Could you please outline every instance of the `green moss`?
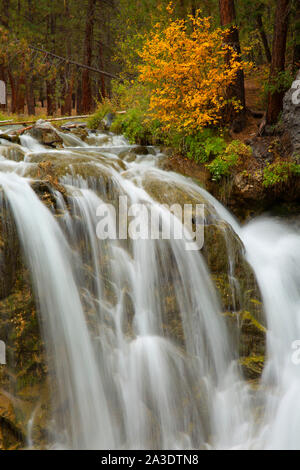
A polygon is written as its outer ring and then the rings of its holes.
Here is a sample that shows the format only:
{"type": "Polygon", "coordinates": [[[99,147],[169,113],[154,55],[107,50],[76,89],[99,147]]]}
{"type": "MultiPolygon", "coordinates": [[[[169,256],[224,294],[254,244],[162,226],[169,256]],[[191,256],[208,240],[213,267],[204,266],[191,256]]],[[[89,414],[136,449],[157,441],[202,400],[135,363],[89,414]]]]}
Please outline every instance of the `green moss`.
{"type": "Polygon", "coordinates": [[[300,176],[300,164],[285,161],[281,161],[283,162],[279,162],[267,165],[264,171],[264,177],[263,184],[266,188],[281,184],[283,183],[287,183],[290,178],[294,176],[300,176]]]}
{"type": "Polygon", "coordinates": [[[261,375],[263,371],[265,360],[265,356],[247,356],[249,357],[244,357],[240,358],[239,362],[242,367],[243,370],[246,377],[246,378],[251,379],[256,379],[261,376],[261,375]]]}

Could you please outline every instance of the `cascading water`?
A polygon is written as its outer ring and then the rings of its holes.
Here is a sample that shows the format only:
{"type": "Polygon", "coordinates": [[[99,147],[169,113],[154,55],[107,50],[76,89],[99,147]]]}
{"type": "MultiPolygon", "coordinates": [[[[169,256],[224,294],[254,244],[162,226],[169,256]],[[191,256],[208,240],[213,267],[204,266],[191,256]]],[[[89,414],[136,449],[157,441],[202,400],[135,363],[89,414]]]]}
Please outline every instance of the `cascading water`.
{"type": "MultiPolygon", "coordinates": [[[[123,137],[107,135],[89,135],[90,146],[72,135],[61,134],[66,149],[50,151],[28,136],[21,137],[22,146],[0,146],[0,184],[13,215],[41,314],[42,329],[54,371],[51,379],[53,390],[52,420],[49,425],[48,447],[83,449],[117,449],[300,448],[297,399],[300,382],[297,367],[291,362],[292,342],[300,338],[299,312],[300,306],[300,237],[295,230],[284,224],[267,219],[256,220],[243,229],[219,202],[189,179],[160,169],[161,154],[150,147],[148,155],[138,156],[123,137]],[[142,203],[173,227],[182,223],[158,202],[149,186],[149,181],[159,182],[159,192],[176,188],[195,201],[206,202],[209,218],[229,224],[244,242],[247,258],[254,269],[262,292],[268,325],[268,359],[258,392],[245,381],[238,364],[238,353],[231,340],[218,295],[203,257],[199,251],[186,251],[184,240],[102,240],[97,237],[97,208],[103,204],[112,218],[111,204],[116,205],[118,195],[127,196],[129,203],[142,203]],[[60,182],[49,189],[54,202],[49,210],[31,188],[33,180],[38,180],[45,160],[55,163],[60,182]],[[264,410],[257,420],[257,401],[264,410]]],[[[28,423],[28,445],[36,446],[32,434],[36,412],[36,407],[28,423]]],[[[230,258],[231,276],[234,283],[234,264],[230,258]]],[[[227,239],[228,257],[233,256],[227,239]]]]}

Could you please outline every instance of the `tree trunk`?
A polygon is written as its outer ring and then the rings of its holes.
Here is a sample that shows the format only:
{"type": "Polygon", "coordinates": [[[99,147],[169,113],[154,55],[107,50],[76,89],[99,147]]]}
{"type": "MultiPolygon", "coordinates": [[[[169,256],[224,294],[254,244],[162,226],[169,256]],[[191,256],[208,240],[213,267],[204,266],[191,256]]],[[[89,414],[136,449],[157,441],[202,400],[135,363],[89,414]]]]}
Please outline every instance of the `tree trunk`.
{"type": "Polygon", "coordinates": [[[268,63],[271,63],[271,53],[269,45],[267,36],[264,29],[261,13],[257,17],[257,24],[261,38],[264,48],[266,56],[268,63]]]}
{"type": "Polygon", "coordinates": [[[300,4],[299,0],[296,2],[295,21],[294,43],[293,52],[293,67],[294,73],[298,71],[300,67],[300,4]]]}
{"type": "MultiPolygon", "coordinates": [[[[236,98],[238,99],[242,107],[241,111],[236,111],[231,105],[226,109],[227,119],[232,122],[232,127],[235,132],[238,132],[242,131],[246,123],[246,109],[245,98],[244,75],[243,71],[239,71],[234,82],[229,87],[227,96],[229,99],[236,98]]],[[[222,27],[229,27],[229,32],[225,36],[225,42],[229,45],[240,55],[241,51],[239,37],[239,32],[236,23],[236,16],[234,0],[219,0],[219,4],[221,23],[222,27]]]]}
{"type": "Polygon", "coordinates": [[[73,76],[67,82],[67,84],[64,90],[64,95],[63,93],[64,98],[64,102],[61,108],[61,114],[64,115],[72,115],[72,103],[73,105],[72,99],[74,84],[74,73],[73,76]]]}
{"type": "MultiPolygon", "coordinates": [[[[86,21],[85,41],[84,46],[84,53],[85,65],[90,66],[92,65],[93,39],[94,20],[96,3],[97,0],[88,0],[88,7],[86,21]]],[[[93,109],[94,105],[92,94],[92,88],[91,84],[90,73],[88,69],[84,69],[82,75],[82,113],[89,113],[93,109]]]]}
{"type": "MultiPolygon", "coordinates": [[[[7,30],[9,27],[9,14],[10,0],[2,0],[2,7],[0,17],[0,24],[6,28],[7,30]]],[[[7,86],[7,71],[4,65],[0,63],[0,80],[4,81],[7,86]]],[[[6,101],[6,105],[0,105],[0,110],[5,111],[7,110],[7,103],[6,101]]]]}
{"type": "MultiPolygon", "coordinates": [[[[105,83],[105,79],[103,75],[100,75],[100,79],[98,81],[98,88],[101,101],[102,100],[106,97],[106,90],[105,83]]],[[[103,54],[103,47],[101,42],[100,41],[98,50],[99,52],[99,68],[103,70],[104,69],[103,54]]]]}
{"type": "Polygon", "coordinates": [[[26,88],[26,99],[28,111],[29,116],[30,115],[35,115],[35,106],[34,87],[34,81],[32,77],[29,78],[31,79],[27,79],[26,88]]]}
{"type": "MultiPolygon", "coordinates": [[[[47,108],[47,116],[51,116],[55,115],[57,109],[56,96],[56,75],[46,80],[46,86],[47,108]]],[[[51,46],[50,47],[54,52],[56,48],[56,16],[54,12],[50,10],[47,20],[47,28],[51,46]]],[[[51,63],[49,59],[49,68],[51,68],[51,63]]]]}
{"type": "Polygon", "coordinates": [[[18,80],[17,94],[16,107],[15,113],[19,114],[24,114],[25,108],[25,102],[26,82],[24,74],[24,73],[21,72],[21,74],[18,80]]]}
{"type": "Polygon", "coordinates": [[[6,28],[9,28],[9,16],[10,0],[2,0],[2,9],[0,17],[0,21],[2,25],[6,28]]]}
{"type": "Polygon", "coordinates": [[[78,79],[76,95],[76,111],[78,115],[84,114],[82,112],[82,80],[78,79]]]}
{"type": "Polygon", "coordinates": [[[47,116],[51,116],[55,115],[57,109],[56,102],[55,92],[56,86],[56,81],[54,80],[48,80],[46,83],[47,106],[47,116]]]}
{"type": "MultiPolygon", "coordinates": [[[[279,73],[285,71],[285,60],[288,26],[290,7],[290,0],[277,0],[277,3],[275,19],[272,58],[269,84],[272,86],[276,86],[276,82],[279,73]]],[[[277,122],[279,115],[282,110],[284,91],[280,89],[274,92],[269,91],[266,119],[266,123],[270,125],[274,124],[277,122]]]]}
{"type": "MultiPolygon", "coordinates": [[[[74,82],[74,73],[72,76],[72,70],[70,64],[66,63],[65,68],[63,80],[63,89],[62,91],[63,103],[61,107],[61,115],[72,115],[72,97],[74,82]]],[[[69,60],[72,56],[72,51],[71,38],[69,33],[68,35],[68,23],[71,18],[71,14],[70,9],[69,0],[64,0],[64,11],[66,19],[67,20],[65,24],[66,28],[64,32],[66,39],[66,45],[67,57],[69,60]]]]}
{"type": "MultiPolygon", "coordinates": [[[[34,66],[33,61],[31,58],[30,63],[30,70],[26,79],[26,96],[27,110],[29,115],[35,115],[35,107],[34,86],[35,82],[34,80],[33,73],[32,71],[34,66]]],[[[27,13],[29,21],[32,22],[33,20],[33,9],[32,0],[27,0],[27,13]]]]}
{"type": "Polygon", "coordinates": [[[4,82],[6,85],[6,104],[0,104],[0,110],[2,111],[6,111],[7,109],[7,91],[6,74],[6,70],[3,64],[0,64],[0,80],[4,82]]]}

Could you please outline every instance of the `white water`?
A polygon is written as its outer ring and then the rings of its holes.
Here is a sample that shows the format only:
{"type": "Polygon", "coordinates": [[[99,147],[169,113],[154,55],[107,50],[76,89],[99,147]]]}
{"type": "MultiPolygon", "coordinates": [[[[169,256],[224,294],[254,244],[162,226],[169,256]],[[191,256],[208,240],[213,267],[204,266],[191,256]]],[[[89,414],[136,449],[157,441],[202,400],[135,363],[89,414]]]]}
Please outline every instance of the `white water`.
{"type": "MultiPolygon", "coordinates": [[[[65,214],[58,221],[33,192],[25,174],[36,165],[30,161],[45,149],[25,135],[21,140],[26,161],[12,162],[4,151],[0,163],[0,183],[12,209],[41,310],[43,327],[59,388],[60,403],[64,403],[64,412],[58,411],[58,404],[54,403],[54,424],[51,431],[56,437],[48,444],[60,448],[128,449],[145,448],[178,449],[202,448],[300,448],[300,407],[297,401],[300,391],[299,367],[292,363],[292,343],[300,337],[300,237],[296,229],[270,219],[258,219],[242,229],[227,210],[210,195],[187,178],[158,169],[159,156],[148,155],[120,161],[118,155],[131,148],[123,138],[99,136],[98,148],[88,148],[82,143],[75,149],[69,149],[73,160],[87,158],[95,167],[95,178],[78,177],[70,164],[70,174],[61,179],[71,196],[68,202],[70,210],[60,193],[56,193],[57,205],[65,214]],[[257,399],[263,404],[264,415],[257,424],[253,399],[254,393],[241,376],[225,322],[220,314],[222,310],[201,253],[186,251],[183,240],[137,240],[128,245],[121,241],[101,241],[96,237],[97,207],[116,194],[126,194],[131,202],[142,202],[153,207],[167,223],[169,215],[144,189],[144,181],[150,177],[181,188],[188,194],[205,198],[212,216],[228,222],[244,241],[249,261],[254,268],[263,296],[268,325],[268,359],[257,399]],[[172,314],[182,329],[182,341],[178,343],[166,327],[173,319],[172,314]],[[103,181],[96,178],[99,170],[114,181],[113,188],[104,189],[103,181]],[[174,305],[171,317],[164,301],[173,298],[174,305]]],[[[34,414],[28,424],[30,447],[35,446],[31,436],[35,418],[34,414]]],[[[71,135],[64,138],[66,145],[75,145],[77,140],[71,135]]],[[[51,152],[66,157],[66,150],[51,152]]]]}

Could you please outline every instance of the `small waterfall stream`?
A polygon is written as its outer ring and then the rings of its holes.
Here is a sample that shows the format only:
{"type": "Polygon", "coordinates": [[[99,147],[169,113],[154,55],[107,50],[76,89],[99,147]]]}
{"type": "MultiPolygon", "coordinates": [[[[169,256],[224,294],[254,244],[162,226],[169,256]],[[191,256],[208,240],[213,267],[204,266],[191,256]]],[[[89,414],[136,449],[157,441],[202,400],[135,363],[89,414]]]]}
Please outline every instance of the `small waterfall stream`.
{"type": "MultiPolygon", "coordinates": [[[[0,186],[13,214],[26,263],[29,268],[40,313],[42,330],[53,371],[53,396],[60,404],[54,403],[48,447],[80,449],[232,449],[300,448],[300,408],[297,404],[300,387],[299,367],[292,363],[292,343],[300,338],[300,236],[296,229],[279,221],[261,218],[242,228],[230,213],[206,191],[189,179],[161,168],[162,154],[150,147],[148,155],[138,155],[123,137],[109,135],[89,136],[91,146],[72,135],[60,133],[65,149],[49,150],[27,135],[22,137],[20,146],[0,146],[0,186]],[[201,251],[186,251],[184,240],[100,240],[96,234],[98,206],[105,205],[109,217],[113,218],[112,208],[120,195],[128,198],[129,203],[141,203],[150,208],[168,226],[182,223],[159,202],[159,195],[175,190],[196,201],[205,202],[209,219],[228,224],[243,242],[246,250],[245,256],[254,269],[262,293],[267,320],[267,362],[257,391],[243,377],[238,361],[238,353],[233,343],[224,318],[220,299],[201,251]],[[49,189],[56,206],[47,208],[32,188],[32,183],[40,178],[45,158],[56,165],[59,181],[49,189]],[[159,183],[158,197],[151,188],[150,182],[159,183]],[[257,402],[264,411],[258,420],[256,414],[257,402]]],[[[27,425],[32,431],[36,412],[27,425]]],[[[28,444],[36,446],[30,434],[28,444]]],[[[228,257],[231,252],[228,238],[228,257]]]]}

